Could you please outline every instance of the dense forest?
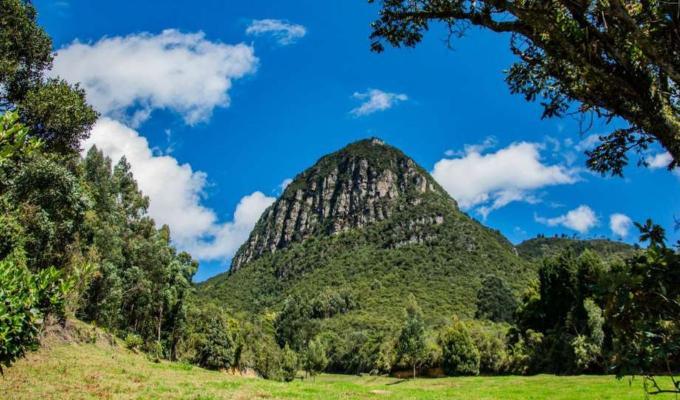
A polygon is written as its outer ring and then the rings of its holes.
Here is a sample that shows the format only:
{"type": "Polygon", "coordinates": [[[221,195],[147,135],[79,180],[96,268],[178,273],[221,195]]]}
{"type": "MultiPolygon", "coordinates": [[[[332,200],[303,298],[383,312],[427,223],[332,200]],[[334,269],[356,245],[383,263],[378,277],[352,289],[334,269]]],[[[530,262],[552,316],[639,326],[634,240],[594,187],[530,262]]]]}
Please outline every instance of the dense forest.
{"type": "MultiPolygon", "coordinates": [[[[214,370],[252,371],[265,378],[291,381],[301,368],[311,375],[324,371],[383,374],[407,370],[411,375],[556,374],[607,373],[645,376],[650,393],[680,390],[680,385],[660,387],[654,377],[659,374],[676,374],[680,369],[680,244],[667,244],[664,229],[650,221],[639,225],[641,248],[600,243],[558,243],[539,238],[517,250],[496,233],[461,214],[437,227],[448,245],[405,244],[379,230],[408,220],[386,220],[361,231],[355,229],[332,237],[301,240],[287,250],[257,258],[234,273],[199,286],[191,282],[199,264],[190,255],[174,248],[168,226],[158,227],[148,214],[149,199],[140,191],[125,157],[114,163],[94,146],[84,155],[79,147],[98,117],[80,87],[47,76],[53,56],[51,40],[36,22],[36,10],[23,0],[0,0],[0,285],[0,371],[38,346],[44,327],[77,318],[119,336],[128,348],[148,354],[150,359],[181,360],[214,370]],[[436,281],[430,278],[451,273],[418,262],[434,256],[443,261],[470,243],[456,243],[455,235],[472,232],[484,238],[486,251],[459,262],[447,281],[436,281]],[[293,276],[308,277],[323,262],[332,267],[317,273],[329,283],[321,288],[293,276]],[[229,290],[248,280],[265,284],[256,292],[229,290]],[[365,265],[374,266],[384,282],[361,274],[365,265]],[[401,302],[385,304],[376,299],[400,297],[401,302]],[[447,291],[460,284],[460,299],[447,291]],[[332,284],[339,278],[345,285],[332,284]]],[[[436,196],[416,205],[438,211],[448,207],[436,196]]],[[[410,203],[406,216],[418,207],[410,203]]]]}

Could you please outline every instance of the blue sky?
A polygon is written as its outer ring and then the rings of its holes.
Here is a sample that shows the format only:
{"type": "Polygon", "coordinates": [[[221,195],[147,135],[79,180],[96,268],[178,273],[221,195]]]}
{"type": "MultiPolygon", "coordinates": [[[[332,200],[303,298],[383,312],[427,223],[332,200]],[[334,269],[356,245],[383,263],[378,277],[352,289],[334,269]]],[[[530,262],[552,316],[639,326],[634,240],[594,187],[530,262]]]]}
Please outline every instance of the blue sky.
{"type": "MultiPolygon", "coordinates": [[[[585,171],[582,150],[588,143],[588,136],[610,132],[615,127],[598,123],[582,136],[573,118],[540,120],[541,107],[509,92],[502,72],[513,63],[507,36],[473,30],[447,48],[445,31],[435,27],[417,49],[389,49],[381,55],[369,52],[370,23],[377,14],[377,7],[361,1],[124,1],[110,2],[37,0],[40,22],[52,37],[57,51],[54,74],[81,83],[103,116],[85,147],[95,144],[115,159],[126,154],[151,203],[151,213],[158,222],[170,224],[179,248],[190,250],[201,262],[197,281],[228,269],[229,259],[261,212],[280,192],[282,183],[313,164],[319,157],[359,138],[377,136],[407,153],[435,176],[472,216],[503,233],[515,243],[540,233],[616,237],[625,232],[629,219],[637,221],[651,217],[666,227],[672,240],[680,237],[673,229],[673,217],[680,217],[680,173],[658,168],[628,168],[625,178],[603,178],[585,171]]],[[[648,155],[663,165],[663,152],[654,148],[648,155]]],[[[630,226],[624,240],[633,242],[637,236],[630,226]]]]}

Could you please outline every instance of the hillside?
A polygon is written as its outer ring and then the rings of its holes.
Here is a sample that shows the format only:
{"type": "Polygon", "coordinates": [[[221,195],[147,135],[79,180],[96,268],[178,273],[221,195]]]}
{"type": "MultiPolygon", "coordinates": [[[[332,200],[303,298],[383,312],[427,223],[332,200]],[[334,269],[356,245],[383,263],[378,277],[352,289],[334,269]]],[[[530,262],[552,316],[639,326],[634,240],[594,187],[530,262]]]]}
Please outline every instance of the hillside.
{"type": "Polygon", "coordinates": [[[520,256],[530,261],[539,261],[546,257],[551,257],[569,249],[579,254],[586,250],[593,251],[604,259],[620,258],[624,258],[634,253],[636,248],[626,243],[614,241],[606,239],[575,239],[563,237],[537,237],[525,241],[517,245],[516,248],[520,256]]]}
{"type": "Polygon", "coordinates": [[[295,294],[311,299],[344,299],[352,305],[324,317],[323,325],[337,331],[389,328],[402,318],[404,300],[410,292],[416,296],[431,324],[445,323],[453,314],[473,317],[476,307],[476,296],[483,278],[491,274],[501,277],[516,291],[521,290],[535,272],[531,264],[518,257],[511,243],[496,231],[486,228],[459,210],[455,202],[432,178],[425,170],[400,151],[375,139],[357,142],[322,158],[313,166],[297,176],[275,203],[265,211],[246,242],[237,253],[230,272],[221,274],[200,285],[198,295],[201,300],[214,302],[233,312],[262,313],[266,310],[279,310],[287,296],[295,294]]]}

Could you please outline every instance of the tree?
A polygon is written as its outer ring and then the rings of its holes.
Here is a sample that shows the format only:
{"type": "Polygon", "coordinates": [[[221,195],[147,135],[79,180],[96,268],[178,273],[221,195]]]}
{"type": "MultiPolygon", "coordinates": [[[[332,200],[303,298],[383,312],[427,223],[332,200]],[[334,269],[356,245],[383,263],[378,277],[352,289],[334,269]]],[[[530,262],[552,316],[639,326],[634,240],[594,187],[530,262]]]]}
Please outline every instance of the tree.
{"type": "Polygon", "coordinates": [[[299,364],[297,354],[286,344],[283,350],[282,354],[281,365],[282,377],[285,382],[289,382],[295,379],[298,369],[299,364]]]}
{"type": "Polygon", "coordinates": [[[666,246],[664,229],[649,220],[645,225],[636,224],[641,233],[640,241],[650,241],[647,249],[614,268],[608,280],[605,313],[605,318],[611,327],[613,347],[612,352],[613,367],[618,377],[629,375],[643,375],[646,390],[649,394],[670,393],[680,394],[680,382],[675,376],[680,368],[680,242],[675,250],[666,246]],[[671,385],[665,386],[655,378],[655,373],[662,373],[671,377],[671,385]]]}
{"type": "Polygon", "coordinates": [[[236,339],[234,335],[230,330],[222,317],[218,315],[202,322],[202,327],[198,332],[200,338],[197,347],[195,362],[202,367],[212,369],[224,369],[232,367],[236,364],[236,339]]]}
{"type": "Polygon", "coordinates": [[[21,0],[0,0],[0,84],[0,111],[17,110],[22,120],[29,128],[32,136],[43,139],[48,150],[63,153],[76,153],[79,149],[80,141],[86,138],[98,115],[85,101],[85,92],[76,85],[72,86],[60,79],[46,79],[45,74],[51,67],[53,58],[51,39],[36,22],[37,12],[30,2],[21,0]]]}
{"type": "Polygon", "coordinates": [[[410,294],[408,300],[408,304],[405,310],[405,321],[398,339],[396,351],[402,361],[412,366],[414,379],[416,376],[416,367],[421,364],[427,354],[425,327],[422,312],[414,296],[410,294]]]}
{"type": "Polygon", "coordinates": [[[559,0],[540,1],[458,0],[382,0],[381,16],[372,26],[372,50],[383,51],[385,41],[396,47],[403,46],[413,47],[421,41],[431,22],[438,21],[446,25],[451,35],[461,36],[469,26],[482,27],[498,33],[509,33],[511,37],[510,49],[520,60],[508,70],[506,80],[512,92],[523,94],[528,101],[541,100],[544,109],[543,117],[559,116],[570,113],[575,102],[581,103],[575,112],[603,117],[608,121],[617,116],[628,120],[629,126],[600,137],[601,143],[588,154],[588,166],[594,171],[619,175],[628,163],[627,153],[631,150],[640,152],[656,141],[672,155],[670,169],[680,164],[680,15],[675,2],[653,2],[637,0],[581,1],[559,0]]]}
{"type": "Polygon", "coordinates": [[[539,351],[532,352],[536,358],[530,361],[532,370],[556,373],[568,373],[583,372],[600,366],[602,347],[604,340],[603,323],[598,302],[602,302],[600,285],[607,273],[606,267],[595,253],[587,250],[577,257],[570,248],[554,257],[545,259],[539,270],[539,286],[537,294],[526,297],[517,314],[517,334],[514,339],[518,341],[529,331],[543,334],[539,351]]]}
{"type": "Polygon", "coordinates": [[[313,377],[319,372],[324,371],[328,364],[328,360],[324,346],[319,338],[315,338],[309,342],[309,343],[304,354],[303,366],[308,375],[313,377]]]}
{"type": "Polygon", "coordinates": [[[452,375],[475,375],[479,374],[480,364],[480,355],[479,351],[476,347],[465,324],[455,316],[452,323],[444,332],[440,337],[440,341],[442,348],[442,365],[446,373],[452,375]]]}
{"type": "Polygon", "coordinates": [[[287,344],[296,351],[300,351],[304,349],[305,344],[315,335],[317,324],[311,319],[312,311],[310,303],[305,297],[298,295],[290,295],[284,302],[281,312],[278,314],[275,325],[277,341],[281,347],[287,344]]]}
{"type": "Polygon", "coordinates": [[[517,303],[511,290],[503,279],[489,274],[483,281],[477,295],[477,309],[475,318],[480,319],[486,319],[496,322],[512,322],[514,312],[517,307],[517,303]]]}

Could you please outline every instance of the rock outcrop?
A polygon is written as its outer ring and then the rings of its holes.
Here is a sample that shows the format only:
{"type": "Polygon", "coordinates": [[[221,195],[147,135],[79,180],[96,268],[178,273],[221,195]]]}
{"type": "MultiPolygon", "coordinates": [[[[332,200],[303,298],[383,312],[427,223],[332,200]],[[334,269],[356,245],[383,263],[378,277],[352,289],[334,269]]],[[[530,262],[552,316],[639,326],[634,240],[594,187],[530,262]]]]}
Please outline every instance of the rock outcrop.
{"type": "MultiPolygon", "coordinates": [[[[455,203],[431,177],[427,172],[399,150],[376,139],[368,139],[351,144],[339,151],[323,157],[313,166],[296,177],[277,201],[264,212],[246,243],[239,249],[232,262],[232,272],[267,252],[273,253],[290,245],[316,235],[331,235],[355,228],[360,228],[389,218],[395,213],[405,208],[419,206],[423,196],[432,193],[446,197],[455,208],[455,203]]],[[[431,215],[412,222],[416,225],[431,224],[440,224],[444,221],[442,215],[431,215]]],[[[425,238],[412,235],[404,243],[422,242],[425,238]]]]}

